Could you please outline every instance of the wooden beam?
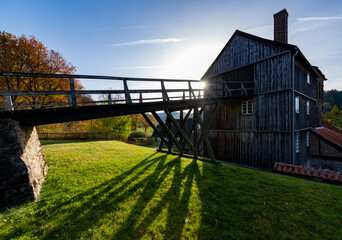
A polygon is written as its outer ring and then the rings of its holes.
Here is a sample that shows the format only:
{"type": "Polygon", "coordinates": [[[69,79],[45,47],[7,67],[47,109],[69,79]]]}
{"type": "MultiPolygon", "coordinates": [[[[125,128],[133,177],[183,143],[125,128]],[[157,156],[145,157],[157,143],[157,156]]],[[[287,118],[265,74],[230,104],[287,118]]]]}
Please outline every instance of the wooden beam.
{"type": "MultiPolygon", "coordinates": [[[[194,152],[194,147],[193,145],[186,134],[185,133],[180,127],[169,111],[170,110],[165,109],[164,111],[170,119],[171,121],[178,130],[184,139],[190,147],[194,152]]],[[[181,149],[180,147],[179,149],[181,149]]]]}
{"type": "Polygon", "coordinates": [[[123,82],[125,94],[125,98],[126,102],[127,103],[129,104],[132,103],[132,101],[128,87],[127,80],[125,79],[124,78],[123,82]]]}
{"type": "Polygon", "coordinates": [[[167,146],[169,149],[169,144],[165,138],[164,136],[151,121],[147,116],[145,113],[141,113],[144,118],[149,124],[161,139],[161,142],[164,142],[167,146]]]}
{"type": "Polygon", "coordinates": [[[163,129],[169,136],[175,144],[180,151],[181,147],[179,143],[176,138],[172,132],[160,118],[156,113],[157,112],[152,112],[153,115],[157,121],[163,129]]]}
{"type": "Polygon", "coordinates": [[[69,78],[70,84],[70,90],[71,94],[72,106],[75,108],[77,108],[77,103],[75,91],[74,78],[69,78]]]}
{"type": "Polygon", "coordinates": [[[216,159],[212,148],[210,142],[208,138],[207,131],[203,131],[205,129],[203,121],[199,112],[197,108],[198,107],[194,107],[195,114],[197,117],[202,130],[202,134],[204,141],[208,151],[208,153],[212,162],[216,162],[216,159]]]}
{"type": "MultiPolygon", "coordinates": [[[[202,133],[204,132],[208,132],[208,130],[213,120],[218,109],[218,105],[220,104],[215,104],[214,110],[212,111],[207,123],[206,124],[204,129],[202,129],[202,133]]],[[[203,139],[203,134],[202,134],[199,141],[202,141],[203,139]]]]}
{"type": "Polygon", "coordinates": [[[164,83],[164,81],[161,81],[161,85],[162,91],[163,101],[169,101],[169,99],[164,83]]]}
{"type": "Polygon", "coordinates": [[[14,108],[11,95],[7,95],[6,97],[7,109],[9,111],[13,111],[14,109],[14,108]]]}

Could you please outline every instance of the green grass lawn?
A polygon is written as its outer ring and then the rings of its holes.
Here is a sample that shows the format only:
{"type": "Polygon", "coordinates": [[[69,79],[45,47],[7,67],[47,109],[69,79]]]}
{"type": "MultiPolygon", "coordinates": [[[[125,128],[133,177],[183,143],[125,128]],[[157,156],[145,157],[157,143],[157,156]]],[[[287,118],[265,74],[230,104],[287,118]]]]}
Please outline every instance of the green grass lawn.
{"type": "Polygon", "coordinates": [[[50,169],[38,202],[25,203],[20,206],[0,212],[0,239],[210,239],[342,239],[342,186],[333,185],[295,178],[288,176],[258,171],[222,164],[214,164],[158,153],[153,149],[131,145],[116,141],[98,141],[94,142],[70,143],[42,146],[50,169]]]}

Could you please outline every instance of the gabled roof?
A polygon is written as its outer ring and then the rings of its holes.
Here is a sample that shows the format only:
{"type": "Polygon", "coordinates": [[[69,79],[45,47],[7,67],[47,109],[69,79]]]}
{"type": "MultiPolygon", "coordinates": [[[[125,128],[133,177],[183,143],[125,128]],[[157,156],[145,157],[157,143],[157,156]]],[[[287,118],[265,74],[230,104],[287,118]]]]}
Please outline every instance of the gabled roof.
{"type": "MultiPolygon", "coordinates": [[[[296,57],[303,65],[309,69],[310,69],[311,73],[317,75],[315,76],[320,77],[317,71],[310,63],[305,57],[298,47],[295,45],[285,43],[277,41],[275,41],[263,38],[238,30],[236,30],[232,36],[218,55],[214,61],[203,75],[201,79],[205,78],[204,77],[208,72],[220,58],[224,51],[229,45],[231,42],[237,35],[243,37],[251,39],[255,41],[261,42],[267,45],[273,46],[276,47],[280,47],[291,51],[292,55],[293,54],[298,50],[298,54],[296,57]]],[[[320,71],[319,72],[324,76],[320,71]]]]}
{"type": "Polygon", "coordinates": [[[322,128],[314,129],[313,131],[322,137],[327,139],[342,147],[342,131],[339,129],[329,124],[324,122],[324,128],[322,128]]]}

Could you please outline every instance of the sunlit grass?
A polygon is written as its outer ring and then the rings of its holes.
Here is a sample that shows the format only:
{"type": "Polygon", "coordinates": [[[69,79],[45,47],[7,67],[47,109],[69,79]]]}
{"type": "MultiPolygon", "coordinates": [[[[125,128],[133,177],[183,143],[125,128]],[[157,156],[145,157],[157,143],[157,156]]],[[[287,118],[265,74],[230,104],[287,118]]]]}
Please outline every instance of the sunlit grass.
{"type": "Polygon", "coordinates": [[[26,204],[0,212],[0,239],[162,239],[340,239],[342,234],[342,187],[279,175],[226,165],[219,165],[158,153],[153,149],[131,145],[115,141],[99,141],[95,142],[69,143],[43,146],[49,167],[48,176],[44,185],[39,201],[26,204]]]}

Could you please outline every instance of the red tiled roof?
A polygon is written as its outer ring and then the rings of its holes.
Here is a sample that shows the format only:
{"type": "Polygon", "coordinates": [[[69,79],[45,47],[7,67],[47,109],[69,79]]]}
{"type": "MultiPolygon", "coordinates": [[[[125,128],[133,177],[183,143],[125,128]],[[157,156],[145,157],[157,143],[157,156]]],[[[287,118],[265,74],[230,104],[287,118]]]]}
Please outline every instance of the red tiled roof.
{"type": "Polygon", "coordinates": [[[313,131],[323,137],[341,146],[342,146],[342,135],[341,130],[337,129],[334,129],[334,127],[326,125],[326,123],[323,125],[326,127],[318,129],[314,129],[313,131]]]}
{"type": "Polygon", "coordinates": [[[342,183],[342,174],[341,172],[333,171],[328,170],[314,169],[310,167],[306,167],[300,166],[284,163],[279,162],[275,162],[274,169],[275,171],[282,172],[290,174],[297,175],[312,177],[319,178],[332,181],[337,181],[342,183]]]}

